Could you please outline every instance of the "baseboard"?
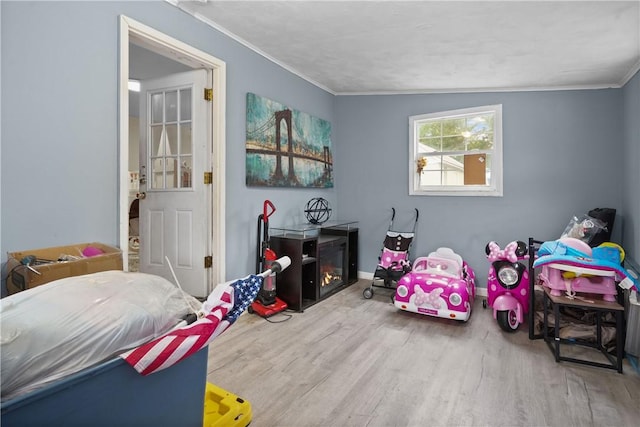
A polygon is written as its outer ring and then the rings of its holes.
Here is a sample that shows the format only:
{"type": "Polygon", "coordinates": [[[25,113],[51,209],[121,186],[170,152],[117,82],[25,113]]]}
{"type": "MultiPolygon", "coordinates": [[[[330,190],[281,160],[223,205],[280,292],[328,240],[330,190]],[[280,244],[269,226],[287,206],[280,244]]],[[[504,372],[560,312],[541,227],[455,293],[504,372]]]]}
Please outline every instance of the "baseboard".
{"type": "Polygon", "coordinates": [[[373,273],[358,271],[358,279],[374,280],[373,279],[373,273]]]}

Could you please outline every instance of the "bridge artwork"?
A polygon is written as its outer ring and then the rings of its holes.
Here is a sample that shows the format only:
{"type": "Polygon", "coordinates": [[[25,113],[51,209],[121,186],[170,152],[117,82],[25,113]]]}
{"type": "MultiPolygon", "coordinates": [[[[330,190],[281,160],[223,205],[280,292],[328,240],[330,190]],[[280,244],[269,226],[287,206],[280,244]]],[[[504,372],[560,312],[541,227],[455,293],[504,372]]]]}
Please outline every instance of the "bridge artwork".
{"type": "Polygon", "coordinates": [[[290,109],[281,104],[248,92],[247,97],[246,136],[246,186],[329,188],[333,187],[333,163],[331,147],[331,123],[305,113],[290,109]]]}

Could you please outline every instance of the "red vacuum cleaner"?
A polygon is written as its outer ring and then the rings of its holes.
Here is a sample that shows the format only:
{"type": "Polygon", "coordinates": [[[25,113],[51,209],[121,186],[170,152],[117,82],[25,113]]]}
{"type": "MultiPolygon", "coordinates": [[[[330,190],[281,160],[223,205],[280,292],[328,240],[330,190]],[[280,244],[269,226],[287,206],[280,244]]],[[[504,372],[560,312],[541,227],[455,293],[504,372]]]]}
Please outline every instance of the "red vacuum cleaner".
{"type": "MultiPolygon", "coordinates": [[[[271,268],[271,264],[277,259],[276,253],[269,247],[269,241],[268,218],[276,211],[275,207],[271,201],[265,199],[263,207],[263,213],[258,216],[258,237],[256,267],[256,274],[271,268]]],[[[265,318],[272,316],[287,309],[287,304],[276,296],[276,272],[264,278],[262,286],[255,301],[251,305],[248,311],[265,318]]]]}

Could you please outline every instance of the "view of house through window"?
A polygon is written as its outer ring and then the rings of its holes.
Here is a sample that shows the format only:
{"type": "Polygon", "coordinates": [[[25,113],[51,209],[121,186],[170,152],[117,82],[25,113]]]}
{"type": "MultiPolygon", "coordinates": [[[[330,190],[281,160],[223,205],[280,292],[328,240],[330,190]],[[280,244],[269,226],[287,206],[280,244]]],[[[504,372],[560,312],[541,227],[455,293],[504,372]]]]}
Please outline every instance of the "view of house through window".
{"type": "Polygon", "coordinates": [[[501,105],[486,106],[414,116],[410,117],[410,195],[479,195],[502,196],[502,152],[501,105]]]}

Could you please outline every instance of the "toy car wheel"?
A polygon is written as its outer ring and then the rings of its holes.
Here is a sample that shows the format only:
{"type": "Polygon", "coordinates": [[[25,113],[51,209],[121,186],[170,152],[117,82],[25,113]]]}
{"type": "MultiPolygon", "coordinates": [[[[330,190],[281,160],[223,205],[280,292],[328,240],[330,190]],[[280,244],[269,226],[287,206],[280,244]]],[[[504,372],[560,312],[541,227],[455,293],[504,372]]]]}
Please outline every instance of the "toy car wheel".
{"type": "Polygon", "coordinates": [[[487,301],[486,299],[482,301],[483,309],[486,309],[487,307],[487,301]]]}
{"type": "Polygon", "coordinates": [[[253,314],[254,312],[254,310],[252,306],[250,304],[248,308],[247,309],[247,310],[249,314],[253,314]]]}
{"type": "Polygon", "coordinates": [[[499,325],[504,331],[509,332],[514,332],[519,328],[519,324],[515,310],[504,310],[497,312],[497,321],[499,325]]]}
{"type": "Polygon", "coordinates": [[[365,299],[371,299],[373,295],[373,290],[370,288],[365,288],[363,291],[363,295],[365,299]]]}

